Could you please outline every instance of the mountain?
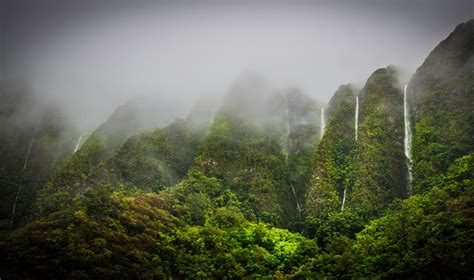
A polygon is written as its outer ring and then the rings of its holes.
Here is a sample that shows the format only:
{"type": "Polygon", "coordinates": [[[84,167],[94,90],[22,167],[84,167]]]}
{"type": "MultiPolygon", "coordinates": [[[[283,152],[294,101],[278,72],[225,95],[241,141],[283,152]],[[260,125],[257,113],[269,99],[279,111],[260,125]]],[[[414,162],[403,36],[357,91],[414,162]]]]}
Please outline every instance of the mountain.
{"type": "Polygon", "coordinates": [[[363,215],[374,216],[380,215],[387,206],[393,199],[406,197],[407,189],[407,169],[403,146],[404,142],[403,95],[396,77],[396,72],[392,67],[376,70],[369,78],[359,95],[360,107],[358,137],[354,161],[354,184],[349,192],[348,203],[349,207],[365,212],[363,215]]]}
{"type": "Polygon", "coordinates": [[[236,194],[241,203],[247,218],[251,220],[262,220],[279,226],[291,226],[298,219],[299,207],[306,189],[311,156],[316,135],[319,131],[319,108],[315,102],[297,90],[291,89],[282,94],[265,89],[264,82],[252,76],[238,81],[224,101],[221,109],[216,116],[202,147],[202,152],[196,160],[196,168],[207,176],[218,178],[236,194]],[[263,90],[258,100],[250,101],[253,91],[243,91],[251,94],[243,94],[242,90],[250,85],[253,90],[263,90]]]}
{"type": "Polygon", "coordinates": [[[408,87],[408,98],[411,105],[412,121],[416,124],[413,128],[413,173],[414,177],[413,188],[415,193],[422,193],[428,190],[437,174],[445,173],[456,158],[472,151],[474,147],[474,81],[473,77],[474,67],[473,50],[474,40],[474,19],[457,26],[455,30],[432,51],[410,80],[408,87]]]}
{"type": "Polygon", "coordinates": [[[194,159],[198,152],[198,148],[207,130],[201,127],[196,128],[186,120],[178,120],[167,127],[150,132],[143,132],[129,138],[117,151],[110,155],[104,152],[104,143],[93,136],[89,138],[83,147],[67,161],[55,171],[53,176],[39,196],[36,205],[36,211],[39,215],[44,216],[59,210],[70,204],[75,197],[88,189],[105,187],[115,190],[122,188],[135,189],[151,192],[158,192],[168,186],[174,185],[185,176],[188,170],[194,164],[194,159]]]}
{"type": "Polygon", "coordinates": [[[291,189],[291,193],[287,193],[286,198],[295,198],[294,204],[287,204],[287,212],[290,220],[301,222],[304,209],[305,197],[307,192],[309,179],[311,175],[313,163],[313,156],[316,144],[318,144],[321,133],[321,105],[307,96],[297,89],[290,89],[285,92],[285,104],[287,108],[287,132],[285,146],[286,150],[288,177],[288,183],[287,192],[291,189]]]}
{"type": "Polygon", "coordinates": [[[0,220],[4,223],[19,223],[25,220],[31,213],[31,206],[41,188],[50,177],[54,168],[72,154],[78,132],[60,109],[52,104],[46,104],[33,95],[26,84],[19,82],[3,82],[0,86],[0,124],[2,128],[0,132],[0,202],[0,220]]]}
{"type": "Polygon", "coordinates": [[[322,139],[319,144],[315,154],[313,174],[312,174],[307,196],[306,207],[308,214],[315,215],[320,215],[326,212],[338,210],[342,208],[344,197],[353,182],[353,174],[355,142],[355,125],[356,91],[351,85],[342,85],[335,93],[331,99],[326,109],[326,113],[327,125],[322,139]]]}
{"type": "Polygon", "coordinates": [[[41,151],[53,151],[57,144],[54,132],[69,132],[68,123],[56,122],[61,117],[46,110],[42,118],[22,96],[5,95],[3,100],[21,100],[2,103],[2,120],[10,129],[2,131],[2,166],[1,181],[11,193],[17,185],[12,177],[31,178],[22,169],[26,150],[31,144],[32,174],[49,165],[47,174],[29,185],[35,214],[0,231],[0,275],[6,279],[286,279],[471,279],[474,274],[474,211],[474,150],[472,145],[473,35],[474,20],[460,25],[434,49],[404,88],[395,68],[391,66],[374,71],[360,90],[349,84],[340,86],[325,108],[296,88],[273,89],[258,75],[248,73],[238,78],[219,105],[197,104],[186,119],[167,123],[166,110],[156,113],[163,114],[163,124],[152,117],[146,125],[137,115],[140,105],[127,105],[118,109],[76,152],[72,153],[80,133],[73,133],[72,142],[65,142],[69,152],[42,155],[41,151]],[[28,121],[20,125],[13,121],[17,118],[28,121]],[[55,165],[53,155],[61,155],[55,165]],[[31,119],[42,120],[40,126],[31,119]],[[30,110],[32,119],[25,115],[30,110]]]}

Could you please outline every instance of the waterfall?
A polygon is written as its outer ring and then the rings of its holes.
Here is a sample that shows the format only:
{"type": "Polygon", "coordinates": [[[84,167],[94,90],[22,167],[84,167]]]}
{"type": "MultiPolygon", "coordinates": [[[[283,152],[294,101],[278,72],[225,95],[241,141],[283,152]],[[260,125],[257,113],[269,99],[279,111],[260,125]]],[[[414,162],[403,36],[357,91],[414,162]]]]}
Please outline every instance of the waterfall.
{"type": "Polygon", "coordinates": [[[297,195],[295,190],[293,186],[293,185],[291,186],[293,194],[295,199],[298,212],[301,212],[301,209],[298,201],[297,200],[297,195]]]}
{"type": "Polygon", "coordinates": [[[25,158],[22,170],[21,171],[20,180],[15,197],[12,208],[12,212],[10,222],[12,224],[14,223],[14,219],[16,210],[16,206],[22,189],[23,180],[23,176],[28,164],[28,162],[33,144],[34,144],[35,139],[38,132],[42,117],[42,114],[39,120],[37,124],[36,124],[34,132],[29,144],[27,152],[25,158]]]}
{"type": "Polygon", "coordinates": [[[325,123],[324,108],[321,108],[321,126],[320,124],[321,128],[321,138],[323,137],[325,128],[325,123]]]}
{"type": "Polygon", "coordinates": [[[412,171],[411,146],[412,135],[411,131],[409,111],[407,99],[407,91],[408,85],[405,85],[404,92],[404,100],[403,98],[404,106],[404,152],[407,160],[408,178],[408,182],[407,189],[409,195],[412,191],[411,187],[411,183],[413,178],[412,171]]]}
{"type": "MultiPolygon", "coordinates": [[[[289,136],[291,131],[290,130],[290,118],[288,102],[286,93],[285,95],[284,93],[285,104],[286,120],[286,140],[285,157],[287,165],[288,165],[289,145],[289,136]]],[[[298,212],[301,212],[301,209],[298,201],[296,192],[293,185],[291,185],[292,192],[295,200],[298,212]]]]}
{"type": "Polygon", "coordinates": [[[358,136],[358,127],[359,111],[359,98],[357,95],[356,100],[355,117],[355,139],[357,142],[358,136]]]}
{"type": "Polygon", "coordinates": [[[346,194],[347,188],[345,188],[343,194],[343,198],[341,207],[341,211],[345,210],[344,209],[346,198],[346,194]]]}
{"type": "Polygon", "coordinates": [[[80,147],[82,143],[82,140],[85,134],[86,133],[82,133],[79,138],[75,146],[75,148],[73,153],[76,153],[80,147]]]}

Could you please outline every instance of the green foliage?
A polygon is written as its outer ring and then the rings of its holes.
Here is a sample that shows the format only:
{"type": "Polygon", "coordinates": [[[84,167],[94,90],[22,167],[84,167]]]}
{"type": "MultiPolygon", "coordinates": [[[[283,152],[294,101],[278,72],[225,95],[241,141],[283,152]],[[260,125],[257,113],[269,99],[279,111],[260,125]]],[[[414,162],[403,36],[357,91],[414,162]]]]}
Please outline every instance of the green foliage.
{"type": "Polygon", "coordinates": [[[404,123],[403,118],[403,97],[400,90],[396,85],[395,71],[391,67],[383,69],[379,69],[372,74],[361,93],[360,98],[361,108],[360,112],[358,138],[355,155],[354,180],[348,203],[351,208],[358,211],[367,218],[380,215],[389,203],[395,198],[402,198],[406,196],[407,174],[406,160],[403,150],[404,123]]]}
{"type": "MultiPolygon", "coordinates": [[[[194,172],[190,177],[175,188],[171,188],[161,196],[157,195],[114,191],[112,186],[102,185],[89,189],[75,199],[71,207],[54,213],[45,218],[39,219],[10,234],[6,234],[0,243],[2,266],[1,274],[7,277],[44,278],[56,279],[69,278],[141,278],[149,279],[170,277],[177,278],[209,278],[213,279],[234,278],[270,278],[275,274],[290,273],[300,262],[305,262],[319,250],[315,242],[286,230],[273,228],[266,224],[248,222],[236,207],[219,207],[209,203],[202,191],[218,187],[217,181],[194,172]],[[192,193],[201,198],[201,202],[189,202],[192,193]],[[204,218],[203,223],[195,217],[204,218]],[[204,215],[198,215],[205,209],[204,215]]],[[[222,197],[214,195],[214,201],[222,201],[222,197]]]]}
{"type": "Polygon", "coordinates": [[[110,193],[105,187],[98,190],[89,190],[82,196],[77,198],[73,206],[66,210],[59,211],[45,218],[40,219],[14,232],[0,244],[4,253],[2,263],[2,274],[11,277],[62,279],[67,278],[79,279],[90,278],[98,279],[123,278],[153,278],[163,274],[160,268],[162,264],[157,253],[156,237],[162,232],[173,226],[174,219],[163,209],[164,201],[157,196],[149,195],[137,195],[131,196],[120,193],[110,193]]]}
{"type": "Polygon", "coordinates": [[[36,204],[37,214],[43,216],[67,208],[76,194],[85,188],[81,184],[89,175],[93,168],[103,160],[104,156],[103,150],[104,144],[104,139],[98,136],[92,135],[81,149],[65,162],[56,169],[51,180],[46,185],[39,195],[36,204]]]}
{"type": "Polygon", "coordinates": [[[243,120],[222,113],[217,115],[207,137],[202,146],[202,151],[196,162],[195,168],[202,171],[206,176],[215,177],[221,180],[222,184],[227,186],[235,193],[242,205],[243,210],[247,218],[255,218],[278,225],[282,223],[282,212],[281,205],[283,188],[286,183],[286,166],[279,141],[271,129],[263,130],[252,126],[243,120]]]}
{"type": "Polygon", "coordinates": [[[145,191],[158,192],[167,186],[175,184],[180,178],[184,177],[187,171],[193,163],[203,136],[203,130],[194,130],[183,121],[177,121],[171,125],[155,132],[140,134],[131,138],[111,156],[107,156],[106,139],[98,134],[93,134],[78,152],[73,155],[66,163],[58,168],[50,182],[46,185],[37,202],[38,215],[46,215],[67,207],[77,194],[83,193],[87,189],[102,184],[111,184],[117,186],[124,185],[131,189],[139,188],[145,191]]]}
{"type": "Polygon", "coordinates": [[[442,279],[450,278],[461,279],[467,279],[471,277],[474,264],[471,257],[474,246],[474,225],[472,204],[474,196],[474,154],[457,159],[449,169],[448,175],[442,177],[431,189],[423,195],[415,195],[406,200],[395,202],[385,216],[372,222],[359,234],[353,248],[360,260],[354,265],[354,272],[358,275],[377,275],[381,278],[442,279]]]}
{"type": "Polygon", "coordinates": [[[321,215],[330,211],[337,211],[341,208],[344,190],[350,188],[352,181],[353,156],[354,144],[354,121],[355,101],[354,90],[349,86],[341,86],[336,92],[334,96],[329,103],[328,114],[328,124],[324,135],[317,148],[315,155],[313,176],[311,176],[310,185],[307,196],[306,208],[309,215],[321,215]]]}
{"type": "Polygon", "coordinates": [[[288,107],[280,111],[285,112],[286,123],[284,136],[285,152],[287,159],[288,185],[285,189],[285,196],[287,201],[282,204],[283,209],[285,213],[286,227],[297,231],[301,230],[302,212],[308,187],[308,183],[313,169],[313,162],[314,146],[319,142],[320,111],[321,109],[314,100],[305,95],[298,90],[294,89],[287,92],[285,98],[284,105],[288,107]]]}
{"type": "MultiPolygon", "coordinates": [[[[472,54],[472,26],[472,22],[461,26],[430,55],[413,80],[412,108],[414,127],[414,195],[405,199],[407,172],[402,148],[403,124],[402,100],[393,68],[379,69],[370,78],[359,96],[361,104],[358,139],[354,142],[354,91],[348,85],[339,88],[327,109],[328,127],[312,158],[319,113],[316,103],[294,90],[285,95],[286,112],[282,114],[280,97],[266,99],[278,113],[272,117],[256,103],[248,110],[252,117],[262,117],[253,124],[234,106],[217,114],[207,136],[202,124],[196,129],[191,120],[177,121],[166,128],[129,137],[136,132],[134,114],[123,108],[88,139],[81,149],[58,167],[36,201],[37,217],[14,228],[0,222],[0,275],[8,279],[327,279],[471,279],[474,274],[473,250],[474,246],[474,158],[472,138],[472,54]],[[295,201],[303,201],[302,193],[309,183],[305,210],[299,218],[295,213],[295,201]],[[347,190],[347,208],[341,209],[343,190],[347,190]],[[301,230],[303,234],[293,233],[274,225],[301,230]],[[120,121],[129,121],[121,132],[120,121]],[[295,197],[290,190],[293,186],[297,190],[295,197]]],[[[22,163],[23,150],[11,150],[12,144],[2,135],[0,153],[13,168],[1,168],[1,184],[5,183],[8,201],[17,178],[15,171],[22,163]]],[[[35,142],[34,158],[61,160],[62,152],[52,157],[36,156],[54,150],[61,130],[53,125],[42,127],[35,142]]],[[[48,168],[39,168],[40,160],[32,159],[32,168],[23,174],[32,200],[33,184],[44,182],[54,163],[47,162],[48,168]]],[[[232,98],[250,106],[250,99],[239,97],[237,87],[232,98]]],[[[22,143],[32,135],[27,134],[18,136],[22,143]]]]}
{"type": "Polygon", "coordinates": [[[472,20],[466,23],[461,24],[443,41],[433,50],[423,64],[417,71],[410,82],[409,95],[412,106],[414,126],[413,145],[414,193],[424,193],[433,185],[431,181],[439,174],[444,174],[455,159],[474,150],[474,91],[474,80],[472,76],[474,69],[474,62],[472,58],[474,54],[474,21],[472,20]]]}

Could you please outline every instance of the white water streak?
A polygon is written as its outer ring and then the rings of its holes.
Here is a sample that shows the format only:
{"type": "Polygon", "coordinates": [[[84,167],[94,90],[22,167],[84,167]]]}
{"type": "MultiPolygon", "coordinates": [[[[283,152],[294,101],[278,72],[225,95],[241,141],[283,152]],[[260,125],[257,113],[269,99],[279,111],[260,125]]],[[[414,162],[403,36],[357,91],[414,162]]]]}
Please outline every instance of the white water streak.
{"type": "Polygon", "coordinates": [[[404,92],[404,147],[404,152],[407,160],[408,178],[408,187],[407,185],[408,194],[412,193],[411,185],[413,177],[412,172],[412,168],[411,147],[412,135],[411,128],[409,112],[407,97],[408,85],[405,85],[404,92]]]}
{"type": "Polygon", "coordinates": [[[355,139],[357,142],[358,136],[358,127],[359,111],[359,98],[357,95],[356,99],[356,103],[355,116],[355,139]]]}
{"type": "Polygon", "coordinates": [[[29,144],[23,167],[21,171],[20,180],[15,197],[12,208],[12,212],[10,222],[12,225],[14,222],[15,215],[17,203],[22,189],[23,181],[23,175],[27,167],[32,147],[35,141],[36,136],[38,132],[42,117],[42,114],[38,122],[35,127],[34,133],[29,144]]]}
{"type": "MultiPolygon", "coordinates": [[[[288,165],[289,145],[289,136],[291,131],[290,122],[289,106],[288,105],[287,95],[285,93],[284,96],[285,103],[286,121],[286,139],[285,158],[288,165]]],[[[301,208],[298,201],[296,192],[293,186],[291,186],[294,197],[298,211],[301,212],[301,208]]]]}
{"type": "Polygon", "coordinates": [[[343,194],[343,198],[341,207],[341,211],[345,210],[344,209],[346,198],[347,187],[346,189],[345,187],[343,194]]]}
{"type": "Polygon", "coordinates": [[[85,134],[86,133],[82,133],[79,138],[75,146],[74,152],[72,153],[76,153],[78,150],[82,145],[82,140],[85,134]]]}

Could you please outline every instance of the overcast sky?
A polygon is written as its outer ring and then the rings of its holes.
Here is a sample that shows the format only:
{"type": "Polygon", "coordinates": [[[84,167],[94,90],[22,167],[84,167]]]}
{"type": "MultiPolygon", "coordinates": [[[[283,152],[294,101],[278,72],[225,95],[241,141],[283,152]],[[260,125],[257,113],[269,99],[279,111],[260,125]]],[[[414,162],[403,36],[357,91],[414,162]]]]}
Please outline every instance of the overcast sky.
{"type": "Polygon", "coordinates": [[[295,86],[325,104],[340,84],[351,83],[362,84],[375,69],[392,64],[400,67],[410,73],[415,71],[432,49],[460,23],[474,17],[473,1],[287,1],[234,2],[228,1],[175,1],[148,3],[136,1],[73,1],[12,0],[0,6],[3,29],[1,49],[4,77],[26,80],[31,84],[34,91],[48,99],[54,99],[63,104],[70,114],[86,126],[93,126],[102,121],[120,104],[137,95],[156,95],[175,100],[189,107],[199,95],[218,95],[226,92],[236,78],[245,71],[261,72],[275,87],[295,86]]]}

